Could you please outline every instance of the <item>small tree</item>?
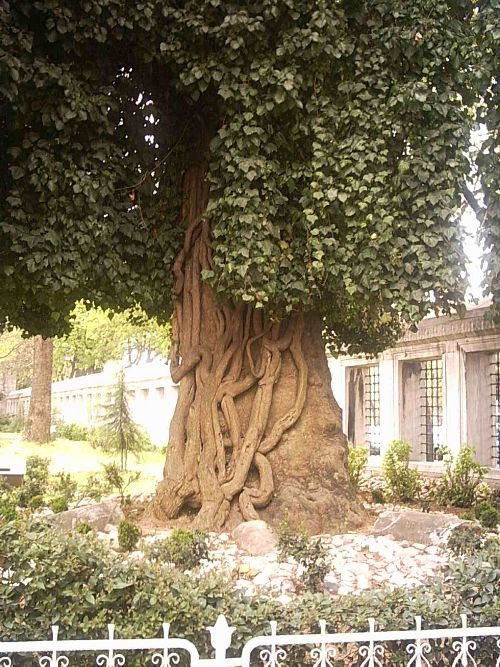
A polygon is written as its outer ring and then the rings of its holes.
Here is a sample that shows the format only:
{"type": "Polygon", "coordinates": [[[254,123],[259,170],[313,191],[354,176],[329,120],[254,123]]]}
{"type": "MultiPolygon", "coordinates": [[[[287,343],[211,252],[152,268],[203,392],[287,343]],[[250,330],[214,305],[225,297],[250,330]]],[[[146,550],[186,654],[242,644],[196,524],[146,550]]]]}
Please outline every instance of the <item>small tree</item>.
{"type": "Polygon", "coordinates": [[[105,406],[105,413],[102,419],[105,431],[110,448],[120,454],[120,465],[122,470],[127,470],[127,463],[129,453],[137,454],[145,449],[145,437],[139,426],[135,422],[132,418],[128,402],[124,374],[123,370],[119,372],[112,399],[110,403],[105,406]]]}

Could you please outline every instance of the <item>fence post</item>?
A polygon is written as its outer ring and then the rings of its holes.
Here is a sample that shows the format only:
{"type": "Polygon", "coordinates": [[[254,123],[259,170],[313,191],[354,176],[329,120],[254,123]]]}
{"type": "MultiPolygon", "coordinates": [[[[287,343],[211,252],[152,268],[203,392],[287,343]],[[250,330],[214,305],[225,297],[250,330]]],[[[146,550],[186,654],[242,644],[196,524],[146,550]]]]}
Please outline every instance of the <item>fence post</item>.
{"type": "Polygon", "coordinates": [[[232,635],[236,627],[229,626],[225,617],[221,613],[218,617],[214,626],[209,626],[208,629],[210,633],[212,646],[215,650],[215,667],[225,667],[226,665],[227,651],[231,644],[232,635]]]}

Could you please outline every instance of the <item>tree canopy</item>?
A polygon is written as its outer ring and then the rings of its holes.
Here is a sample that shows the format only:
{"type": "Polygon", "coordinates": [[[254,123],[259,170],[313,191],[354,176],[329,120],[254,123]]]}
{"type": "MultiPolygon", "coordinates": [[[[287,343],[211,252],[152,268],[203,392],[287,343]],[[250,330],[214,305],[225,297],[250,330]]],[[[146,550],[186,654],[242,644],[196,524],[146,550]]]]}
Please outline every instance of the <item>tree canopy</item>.
{"type": "Polygon", "coordinates": [[[419,320],[432,306],[444,313],[461,306],[464,292],[464,260],[460,214],[467,179],[477,173],[484,196],[484,209],[479,205],[488,257],[488,288],[499,293],[500,260],[495,252],[500,234],[498,155],[500,17],[496,0],[255,0],[251,2],[211,0],[143,0],[133,3],[122,0],[0,0],[0,276],[0,316],[33,333],[52,335],[65,331],[69,313],[77,299],[89,298],[101,306],[122,310],[139,302],[148,313],[166,319],[172,312],[173,263],[183,243],[182,178],[186,166],[208,159],[209,210],[214,266],[202,275],[221,299],[250,304],[277,318],[297,309],[320,311],[332,346],[377,352],[399,334],[403,324],[419,320]],[[471,132],[482,125],[486,138],[477,154],[469,150],[471,132]]]}

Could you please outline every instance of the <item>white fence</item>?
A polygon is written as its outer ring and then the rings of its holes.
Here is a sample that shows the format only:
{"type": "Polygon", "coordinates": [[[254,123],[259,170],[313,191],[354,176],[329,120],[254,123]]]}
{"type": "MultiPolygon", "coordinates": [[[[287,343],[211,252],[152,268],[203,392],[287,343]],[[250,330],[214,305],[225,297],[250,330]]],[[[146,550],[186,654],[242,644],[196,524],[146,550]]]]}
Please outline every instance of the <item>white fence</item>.
{"type": "Polygon", "coordinates": [[[82,653],[95,655],[95,661],[87,663],[103,667],[123,667],[126,663],[126,653],[133,651],[136,659],[138,650],[145,653],[139,664],[157,667],[172,667],[183,664],[192,667],[334,667],[338,665],[364,667],[395,667],[387,647],[392,642],[405,643],[403,649],[409,657],[404,658],[406,667],[429,667],[433,665],[434,642],[448,640],[451,659],[446,663],[454,667],[500,667],[500,626],[476,628],[468,627],[466,616],[462,615],[462,627],[452,629],[422,629],[421,617],[415,617],[415,631],[375,631],[375,619],[369,619],[369,628],[367,632],[330,634],[326,632],[326,621],[319,621],[320,632],[316,634],[294,635],[277,635],[277,623],[272,621],[270,634],[255,637],[246,643],[240,657],[228,657],[234,630],[221,614],[214,626],[208,628],[215,657],[201,659],[195,645],[188,640],[169,637],[169,623],[163,624],[163,637],[154,639],[115,639],[113,625],[108,625],[108,638],[99,640],[59,640],[57,626],[52,627],[52,641],[0,642],[0,667],[16,667],[16,654],[32,656],[33,664],[42,667],[68,667],[71,663],[70,655],[82,653]],[[486,661],[474,656],[481,650],[481,639],[488,642],[486,661]],[[294,647],[304,647],[306,656],[298,662],[292,653],[294,647]]]}

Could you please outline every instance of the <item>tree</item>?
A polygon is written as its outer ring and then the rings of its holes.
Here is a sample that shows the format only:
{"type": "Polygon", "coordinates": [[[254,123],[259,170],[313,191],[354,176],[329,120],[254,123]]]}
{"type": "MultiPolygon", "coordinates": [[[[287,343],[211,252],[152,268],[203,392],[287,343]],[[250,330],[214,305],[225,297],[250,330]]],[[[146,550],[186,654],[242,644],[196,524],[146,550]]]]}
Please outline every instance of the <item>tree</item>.
{"type": "Polygon", "coordinates": [[[137,306],[120,313],[93,307],[81,301],[76,304],[70,316],[70,328],[67,334],[55,339],[54,348],[54,375],[56,379],[63,379],[101,370],[105,362],[111,360],[120,360],[126,355],[128,364],[132,365],[145,358],[149,359],[155,354],[168,355],[171,335],[171,328],[169,324],[159,324],[156,318],[150,318],[137,306]]]}
{"type": "Polygon", "coordinates": [[[33,359],[33,339],[24,338],[21,330],[16,328],[12,329],[6,328],[0,335],[0,375],[6,376],[12,374],[15,378],[15,388],[19,389],[31,386],[31,382],[33,359]]]}
{"type": "Polygon", "coordinates": [[[24,436],[26,440],[39,443],[50,442],[51,412],[52,366],[53,339],[44,339],[40,334],[34,337],[33,350],[33,363],[32,380],[30,400],[26,425],[24,436]]]}
{"type": "Polygon", "coordinates": [[[111,401],[105,408],[105,412],[102,418],[102,427],[107,447],[120,454],[120,469],[126,472],[128,463],[128,455],[131,453],[136,455],[145,450],[145,435],[134,421],[131,415],[128,403],[127,390],[123,369],[118,375],[111,401]]]}
{"type": "Polygon", "coordinates": [[[477,170],[485,205],[477,204],[489,252],[488,281],[497,296],[500,265],[493,249],[500,230],[497,168],[499,103],[497,78],[499,18],[492,0],[346,0],[160,1],[91,0],[70,5],[62,0],[0,0],[2,91],[0,237],[2,252],[1,311],[26,330],[51,335],[64,331],[70,310],[79,297],[118,311],[139,302],[148,313],[166,320],[173,312],[172,375],[179,384],[179,402],[172,422],[163,482],[156,495],[155,512],[170,518],[187,506],[197,510],[197,524],[213,526],[242,517],[278,518],[286,506],[292,521],[318,531],[361,516],[345,467],[346,450],[339,410],[332,397],[323,341],[334,350],[378,352],[431,309],[445,313],[462,308],[465,276],[459,210],[467,198],[477,205],[465,179],[477,170]],[[487,135],[477,156],[469,152],[470,134],[481,123],[487,135]]]}

